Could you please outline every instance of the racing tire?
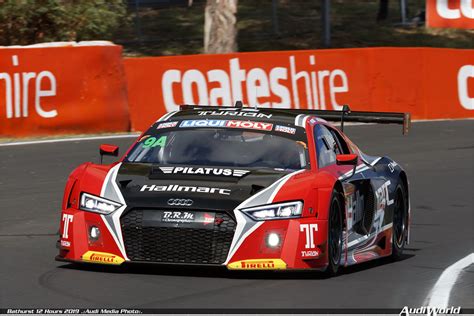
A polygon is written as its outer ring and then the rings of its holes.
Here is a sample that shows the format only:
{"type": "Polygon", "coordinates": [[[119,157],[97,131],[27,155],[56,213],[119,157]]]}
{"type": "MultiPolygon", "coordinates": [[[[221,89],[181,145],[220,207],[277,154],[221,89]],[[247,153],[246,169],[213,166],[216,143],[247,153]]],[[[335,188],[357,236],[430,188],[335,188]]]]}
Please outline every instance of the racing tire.
{"type": "Polygon", "coordinates": [[[399,183],[396,188],[395,192],[395,196],[393,217],[392,240],[392,253],[391,258],[396,261],[400,259],[403,253],[406,242],[408,230],[408,205],[407,201],[406,192],[402,183],[399,183]]]}
{"type": "Polygon", "coordinates": [[[332,194],[330,207],[329,211],[328,222],[328,265],[325,272],[327,276],[335,276],[338,271],[342,255],[343,235],[343,217],[342,206],[340,198],[339,199],[340,193],[335,189],[332,194]]]}

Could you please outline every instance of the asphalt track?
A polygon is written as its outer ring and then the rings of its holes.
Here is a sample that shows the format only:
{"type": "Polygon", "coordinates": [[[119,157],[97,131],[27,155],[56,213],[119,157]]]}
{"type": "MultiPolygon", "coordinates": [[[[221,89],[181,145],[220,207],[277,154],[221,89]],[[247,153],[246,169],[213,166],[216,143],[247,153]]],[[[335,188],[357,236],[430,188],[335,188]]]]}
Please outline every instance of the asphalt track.
{"type": "MultiPolygon", "coordinates": [[[[57,251],[55,247],[63,188],[68,174],[75,166],[84,161],[99,161],[98,146],[102,141],[96,140],[0,147],[0,308],[27,307],[57,307],[214,308],[396,308],[422,306],[429,292],[445,268],[474,251],[473,187],[474,153],[474,121],[421,122],[414,124],[409,136],[402,136],[400,126],[346,126],[346,133],[369,154],[385,154],[396,160],[407,170],[411,186],[413,219],[411,241],[403,260],[394,263],[384,259],[345,269],[341,275],[328,279],[317,273],[230,272],[216,269],[151,266],[120,269],[89,268],[53,261],[57,251]]],[[[451,294],[449,305],[474,308],[474,265],[462,271],[451,294]]],[[[132,137],[107,141],[120,145],[123,151],[132,141],[132,137]]]]}

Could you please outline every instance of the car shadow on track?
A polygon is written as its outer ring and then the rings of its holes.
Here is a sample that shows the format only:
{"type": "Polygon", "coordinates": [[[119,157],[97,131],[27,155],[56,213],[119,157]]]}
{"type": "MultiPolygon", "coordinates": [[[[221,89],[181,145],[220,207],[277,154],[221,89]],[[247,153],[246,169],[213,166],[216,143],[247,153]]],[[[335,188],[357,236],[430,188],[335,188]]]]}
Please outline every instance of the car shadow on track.
{"type": "MultiPolygon", "coordinates": [[[[293,271],[289,270],[275,271],[238,271],[240,270],[228,271],[225,267],[215,266],[210,267],[202,266],[178,265],[132,264],[121,266],[113,266],[73,263],[60,265],[58,268],[64,269],[77,270],[106,273],[160,275],[211,278],[248,279],[323,279],[332,278],[320,271],[305,270],[293,271]]],[[[362,271],[395,263],[389,258],[383,258],[340,269],[342,270],[336,276],[348,275],[362,271]]],[[[399,261],[403,261],[409,259],[415,255],[405,253],[399,261]]]]}

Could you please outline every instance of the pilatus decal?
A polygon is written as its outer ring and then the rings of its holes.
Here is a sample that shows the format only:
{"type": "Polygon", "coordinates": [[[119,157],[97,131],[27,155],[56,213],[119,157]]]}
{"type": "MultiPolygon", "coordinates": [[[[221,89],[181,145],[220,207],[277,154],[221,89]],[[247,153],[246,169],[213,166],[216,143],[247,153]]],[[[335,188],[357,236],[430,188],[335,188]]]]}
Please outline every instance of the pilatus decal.
{"type": "Polygon", "coordinates": [[[237,169],[223,168],[219,168],[197,167],[159,167],[163,173],[168,174],[178,174],[201,175],[225,176],[240,177],[238,178],[242,177],[251,171],[247,170],[237,169]]]}

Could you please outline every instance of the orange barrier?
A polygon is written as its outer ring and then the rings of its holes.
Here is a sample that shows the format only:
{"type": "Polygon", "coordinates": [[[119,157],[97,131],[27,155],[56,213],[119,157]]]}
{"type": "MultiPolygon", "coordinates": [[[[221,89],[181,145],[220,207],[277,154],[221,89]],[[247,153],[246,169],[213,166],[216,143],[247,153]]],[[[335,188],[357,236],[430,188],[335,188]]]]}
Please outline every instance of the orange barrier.
{"type": "Polygon", "coordinates": [[[427,0],[426,4],[427,26],[432,27],[449,28],[453,28],[474,29],[474,2],[471,0],[427,0]]]}
{"type": "Polygon", "coordinates": [[[44,47],[40,46],[0,48],[0,137],[20,137],[24,136],[123,131],[129,130],[129,118],[127,102],[126,85],[121,55],[122,49],[116,45],[74,47],[70,44],[54,44],[66,47],[44,47]]]}
{"type": "Polygon", "coordinates": [[[365,48],[304,51],[265,52],[216,55],[201,55],[146,58],[126,58],[124,62],[128,83],[130,115],[133,130],[143,130],[166,112],[176,110],[178,104],[196,104],[229,105],[238,100],[253,106],[279,108],[340,109],[342,104],[350,104],[353,110],[390,111],[412,112],[413,119],[474,118],[474,50],[439,49],[431,48],[365,48]]]}
{"type": "Polygon", "coordinates": [[[415,119],[474,118],[474,50],[422,48],[377,48],[245,53],[146,58],[128,58],[122,63],[120,46],[105,46],[0,48],[0,137],[13,137],[122,131],[135,130],[143,130],[166,112],[177,110],[179,104],[193,104],[230,105],[241,99],[245,104],[276,108],[340,109],[342,104],[349,104],[355,110],[411,112],[415,119]]]}

